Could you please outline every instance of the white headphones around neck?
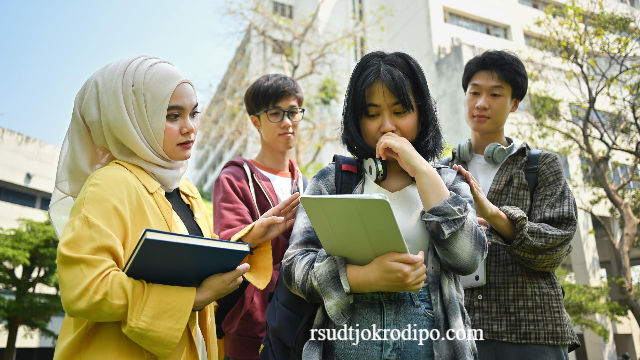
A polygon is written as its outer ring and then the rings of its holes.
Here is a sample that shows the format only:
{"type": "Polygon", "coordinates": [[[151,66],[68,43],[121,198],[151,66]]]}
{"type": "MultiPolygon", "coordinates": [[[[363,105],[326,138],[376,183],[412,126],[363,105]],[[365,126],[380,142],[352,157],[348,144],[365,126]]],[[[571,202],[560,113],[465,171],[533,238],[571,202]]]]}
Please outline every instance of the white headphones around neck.
{"type": "MultiPolygon", "coordinates": [[[[515,147],[513,140],[507,136],[506,138],[510,145],[506,147],[498,143],[490,143],[485,149],[484,154],[484,158],[487,163],[494,164],[501,164],[506,158],[509,155],[514,151],[515,147]]],[[[457,145],[455,150],[457,155],[461,161],[468,162],[472,160],[473,156],[473,151],[470,139],[457,145]]]]}
{"type": "Polygon", "coordinates": [[[386,165],[386,161],[379,158],[368,158],[363,161],[363,168],[364,172],[370,176],[376,182],[385,181],[387,173],[386,165]]]}

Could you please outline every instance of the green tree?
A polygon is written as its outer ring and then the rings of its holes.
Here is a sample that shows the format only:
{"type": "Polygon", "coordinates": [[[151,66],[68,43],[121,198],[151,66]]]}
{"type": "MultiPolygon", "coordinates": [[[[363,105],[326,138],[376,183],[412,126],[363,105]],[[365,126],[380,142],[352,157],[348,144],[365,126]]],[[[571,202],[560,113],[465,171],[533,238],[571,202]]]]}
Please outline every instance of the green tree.
{"type": "MultiPolygon", "coordinates": [[[[601,1],[592,0],[582,6],[571,0],[565,6],[547,6],[544,17],[535,23],[543,32],[543,37],[534,41],[533,46],[541,51],[534,53],[528,63],[532,81],[527,109],[533,116],[523,122],[531,126],[519,127],[522,135],[551,150],[566,154],[577,154],[582,160],[585,183],[579,189],[591,193],[589,201],[579,205],[603,226],[617,263],[620,267],[621,281],[614,282],[620,287],[621,299],[629,308],[640,324],[640,299],[631,279],[630,250],[638,241],[640,218],[638,209],[640,205],[638,168],[640,160],[640,33],[638,20],[630,14],[607,10],[601,1]],[[619,221],[621,230],[618,236],[613,223],[594,210],[598,205],[607,207],[612,218],[619,221]],[[566,141],[552,141],[560,138],[566,141]]],[[[595,303],[589,302],[605,295],[602,290],[570,286],[572,290],[568,292],[569,306],[578,305],[573,295],[588,302],[586,308],[595,303]]]]}
{"type": "Polygon", "coordinates": [[[580,326],[584,329],[589,329],[609,342],[609,333],[606,327],[594,319],[595,314],[599,314],[608,318],[612,321],[619,321],[621,317],[626,317],[628,308],[619,304],[617,301],[612,301],[609,297],[610,287],[606,284],[600,287],[576,284],[566,280],[569,272],[559,267],[556,271],[556,275],[565,290],[565,298],[564,302],[565,308],[571,319],[573,326],[580,326]]]}
{"type": "MultiPolygon", "coordinates": [[[[298,140],[294,149],[295,159],[306,176],[311,176],[325,165],[317,162],[318,155],[324,146],[337,142],[340,138],[334,134],[340,126],[339,117],[332,114],[332,107],[340,106],[339,99],[344,92],[335,76],[339,71],[346,76],[350,69],[341,68],[345,57],[355,52],[360,57],[367,51],[365,42],[367,31],[374,28],[383,30],[381,23],[383,16],[391,15],[384,6],[370,11],[364,11],[361,5],[354,5],[352,21],[342,29],[323,28],[319,23],[320,15],[327,2],[320,0],[312,13],[306,14],[286,14],[294,8],[284,8],[280,11],[274,11],[273,4],[265,7],[261,1],[250,1],[232,3],[228,12],[247,24],[248,31],[270,50],[271,55],[267,60],[268,72],[281,72],[299,82],[304,90],[306,114],[300,125],[298,140]]],[[[228,101],[227,105],[241,108],[242,102],[239,97],[234,101],[228,101]]],[[[242,131],[254,131],[254,129],[244,126],[242,131]]]]}
{"type": "Polygon", "coordinates": [[[39,222],[31,220],[21,219],[19,228],[11,229],[0,229],[0,288],[5,292],[4,296],[0,296],[0,319],[9,333],[4,354],[4,360],[13,360],[15,355],[15,344],[19,327],[23,326],[28,332],[38,331],[41,335],[55,339],[57,335],[47,328],[52,315],[63,311],[59,293],[56,259],[58,240],[54,230],[49,221],[39,222]],[[39,292],[43,286],[53,290],[48,293],[39,292]]]}

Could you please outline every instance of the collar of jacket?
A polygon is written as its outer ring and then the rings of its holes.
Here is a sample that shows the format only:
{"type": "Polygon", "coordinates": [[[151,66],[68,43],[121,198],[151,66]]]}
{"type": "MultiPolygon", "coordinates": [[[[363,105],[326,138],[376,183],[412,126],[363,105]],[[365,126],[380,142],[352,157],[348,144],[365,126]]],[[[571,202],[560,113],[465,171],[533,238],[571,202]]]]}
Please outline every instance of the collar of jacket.
{"type": "MultiPolygon", "coordinates": [[[[231,166],[236,166],[242,168],[245,163],[248,166],[252,172],[262,184],[263,186],[267,183],[270,185],[269,192],[274,192],[271,194],[265,194],[276,204],[277,196],[270,181],[268,177],[266,176],[254,165],[249,160],[242,157],[236,157],[225,164],[224,168],[231,166]]],[[[299,180],[301,179],[301,173],[297,164],[293,159],[289,159],[289,170],[292,174],[293,182],[292,189],[295,189],[299,180]]]]}
{"type": "MultiPolygon", "coordinates": [[[[140,181],[150,194],[152,194],[159,190],[163,191],[159,182],[157,181],[144,170],[140,167],[131,163],[125,161],[119,160],[114,160],[113,162],[124,167],[128,170],[140,181]]],[[[191,189],[185,184],[184,179],[182,179],[178,188],[181,193],[185,195],[193,198],[197,198],[197,195],[193,193],[191,189]]]]}
{"type": "Polygon", "coordinates": [[[530,150],[530,149],[529,145],[525,142],[523,142],[514,152],[514,154],[521,152],[524,152],[526,158],[527,157],[530,150]]]}
{"type": "MultiPolygon", "coordinates": [[[[223,169],[229,166],[235,166],[242,167],[245,163],[249,165],[252,171],[252,172],[260,174],[264,180],[268,181],[268,178],[261,173],[259,169],[252,164],[250,160],[242,157],[236,157],[225,164],[223,169]]],[[[292,174],[293,180],[295,184],[299,178],[300,171],[297,164],[293,159],[289,159],[289,170],[292,174]]]]}

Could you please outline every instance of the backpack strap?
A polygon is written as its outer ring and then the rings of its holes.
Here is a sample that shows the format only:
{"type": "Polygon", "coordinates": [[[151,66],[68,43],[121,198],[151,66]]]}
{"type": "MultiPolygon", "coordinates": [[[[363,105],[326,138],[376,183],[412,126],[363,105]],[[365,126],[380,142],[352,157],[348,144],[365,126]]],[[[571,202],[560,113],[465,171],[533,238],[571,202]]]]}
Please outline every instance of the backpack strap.
{"type": "Polygon", "coordinates": [[[363,175],[361,163],[359,160],[352,157],[344,156],[335,154],[333,158],[335,169],[335,180],[336,194],[352,194],[354,190],[362,178],[363,175]]]}
{"type": "Polygon", "coordinates": [[[298,174],[298,178],[292,190],[291,194],[293,194],[298,191],[300,195],[303,195],[305,190],[306,189],[308,185],[308,181],[306,177],[304,176],[299,168],[295,168],[298,174]]]}
{"type": "Polygon", "coordinates": [[[298,173],[298,181],[296,185],[297,191],[302,195],[304,194],[304,190],[307,188],[307,184],[308,180],[306,178],[302,173],[299,168],[296,168],[296,169],[298,173]]]}
{"type": "Polygon", "coordinates": [[[529,187],[530,197],[530,203],[534,202],[533,201],[533,195],[538,183],[538,165],[540,157],[542,151],[538,149],[533,149],[529,151],[526,164],[524,171],[525,177],[529,187]]]}

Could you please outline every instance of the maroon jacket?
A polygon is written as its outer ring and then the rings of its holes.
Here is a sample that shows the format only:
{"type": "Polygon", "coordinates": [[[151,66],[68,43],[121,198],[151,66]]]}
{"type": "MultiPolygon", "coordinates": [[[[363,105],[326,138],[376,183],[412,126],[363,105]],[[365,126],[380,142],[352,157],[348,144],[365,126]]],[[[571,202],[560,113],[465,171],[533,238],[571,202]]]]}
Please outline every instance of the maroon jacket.
{"type": "MultiPolygon", "coordinates": [[[[215,183],[213,193],[214,223],[214,232],[222,239],[229,239],[238,232],[256,220],[267,211],[279,203],[273,186],[268,178],[246,158],[238,157],[225,164],[215,183]],[[256,202],[255,204],[252,196],[245,166],[250,170],[256,202]],[[256,209],[256,203],[260,213],[256,209]]],[[[281,261],[289,243],[290,229],[277,238],[271,241],[273,261],[274,266],[271,281],[264,290],[260,290],[251,285],[241,286],[240,291],[244,290],[243,294],[236,293],[236,299],[240,294],[239,299],[231,309],[222,322],[222,328],[225,338],[225,352],[227,356],[237,359],[259,359],[259,349],[266,332],[266,313],[269,293],[273,292],[278,275],[281,261]]],[[[299,171],[296,163],[290,159],[289,168],[293,178],[293,189],[300,189],[297,181],[305,181],[299,178],[299,171]]],[[[231,294],[227,298],[235,297],[231,294]]]]}

